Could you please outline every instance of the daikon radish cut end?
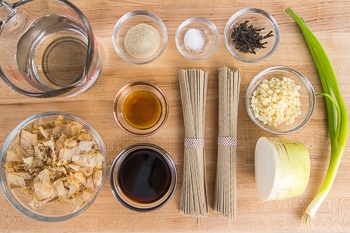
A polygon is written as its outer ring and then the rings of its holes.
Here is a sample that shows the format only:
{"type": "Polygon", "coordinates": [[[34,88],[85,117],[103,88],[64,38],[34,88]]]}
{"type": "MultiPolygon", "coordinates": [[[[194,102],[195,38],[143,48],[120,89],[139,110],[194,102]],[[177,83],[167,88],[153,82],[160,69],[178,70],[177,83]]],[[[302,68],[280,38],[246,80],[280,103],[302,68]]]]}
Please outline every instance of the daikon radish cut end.
{"type": "Polygon", "coordinates": [[[255,176],[258,192],[261,200],[263,201],[287,199],[301,195],[306,188],[309,181],[310,171],[310,160],[308,150],[302,143],[295,141],[281,138],[265,137],[261,137],[256,144],[255,153],[255,176]]]}
{"type": "Polygon", "coordinates": [[[263,137],[258,140],[255,152],[255,175],[257,187],[259,194],[261,200],[264,201],[268,200],[270,196],[273,189],[276,178],[276,164],[274,147],[270,144],[267,138],[263,137]]]}

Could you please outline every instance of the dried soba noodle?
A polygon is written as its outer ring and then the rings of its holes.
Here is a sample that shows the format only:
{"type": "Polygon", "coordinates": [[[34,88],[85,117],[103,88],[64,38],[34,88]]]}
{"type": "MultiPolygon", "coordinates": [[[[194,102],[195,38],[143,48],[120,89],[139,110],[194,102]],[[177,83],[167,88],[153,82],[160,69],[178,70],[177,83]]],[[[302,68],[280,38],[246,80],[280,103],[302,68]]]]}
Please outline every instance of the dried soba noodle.
{"type": "Polygon", "coordinates": [[[208,212],[205,168],[204,157],[204,135],[205,123],[206,101],[208,76],[208,72],[205,72],[199,69],[193,69],[185,70],[181,69],[179,72],[179,79],[181,96],[185,130],[184,151],[184,161],[183,178],[180,207],[180,212],[187,215],[198,217],[204,217],[208,212]]]}
{"type": "Polygon", "coordinates": [[[220,214],[227,217],[231,220],[235,218],[237,211],[237,190],[236,167],[236,154],[237,132],[237,120],[239,100],[240,82],[240,71],[233,71],[226,67],[221,67],[218,71],[219,100],[218,133],[218,146],[217,165],[216,184],[214,202],[214,210],[220,214]]]}

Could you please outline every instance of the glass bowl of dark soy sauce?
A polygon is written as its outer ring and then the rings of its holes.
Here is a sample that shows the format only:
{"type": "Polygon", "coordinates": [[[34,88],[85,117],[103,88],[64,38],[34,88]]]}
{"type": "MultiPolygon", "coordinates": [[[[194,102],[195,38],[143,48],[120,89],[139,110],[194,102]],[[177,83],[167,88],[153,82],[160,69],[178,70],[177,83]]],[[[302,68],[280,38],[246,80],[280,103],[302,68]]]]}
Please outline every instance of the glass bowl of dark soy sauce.
{"type": "Polygon", "coordinates": [[[177,180],[177,172],[175,164],[169,154],[162,148],[153,144],[145,143],[139,143],[131,146],[125,149],[117,156],[112,165],[110,175],[110,183],[113,194],[120,203],[132,210],[144,212],[145,211],[151,211],[160,208],[170,200],[175,192],[177,180]]]}
{"type": "Polygon", "coordinates": [[[255,8],[245,8],[232,15],[225,25],[224,34],[224,39],[227,50],[236,58],[241,61],[251,63],[263,61],[269,57],[274,53],[278,46],[280,38],[280,32],[278,24],[272,15],[263,10],[255,8]]]}

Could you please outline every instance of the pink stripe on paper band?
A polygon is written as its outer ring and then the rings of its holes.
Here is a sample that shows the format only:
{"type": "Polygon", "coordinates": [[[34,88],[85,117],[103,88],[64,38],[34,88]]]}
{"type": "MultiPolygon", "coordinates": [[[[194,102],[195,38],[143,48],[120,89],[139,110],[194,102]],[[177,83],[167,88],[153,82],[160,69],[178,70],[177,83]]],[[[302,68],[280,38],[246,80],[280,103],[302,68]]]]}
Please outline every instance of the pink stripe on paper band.
{"type": "Polygon", "coordinates": [[[237,138],[235,137],[218,137],[218,145],[225,146],[236,146],[237,144],[237,138]]]}
{"type": "Polygon", "coordinates": [[[184,146],[187,147],[204,147],[204,139],[202,138],[185,138],[184,141],[184,146]]]}

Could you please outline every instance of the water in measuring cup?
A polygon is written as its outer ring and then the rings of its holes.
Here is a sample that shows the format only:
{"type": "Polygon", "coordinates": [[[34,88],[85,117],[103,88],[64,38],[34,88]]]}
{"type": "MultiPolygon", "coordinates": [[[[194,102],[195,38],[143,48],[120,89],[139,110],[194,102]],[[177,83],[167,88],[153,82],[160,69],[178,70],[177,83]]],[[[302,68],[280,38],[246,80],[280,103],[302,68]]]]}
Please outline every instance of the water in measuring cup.
{"type": "Polygon", "coordinates": [[[23,35],[19,41],[17,48],[17,61],[20,72],[29,79],[28,81],[37,88],[43,90],[54,90],[69,86],[79,82],[85,78],[83,74],[86,65],[87,51],[87,37],[80,25],[71,19],[61,15],[48,15],[36,20],[23,35]]]}

